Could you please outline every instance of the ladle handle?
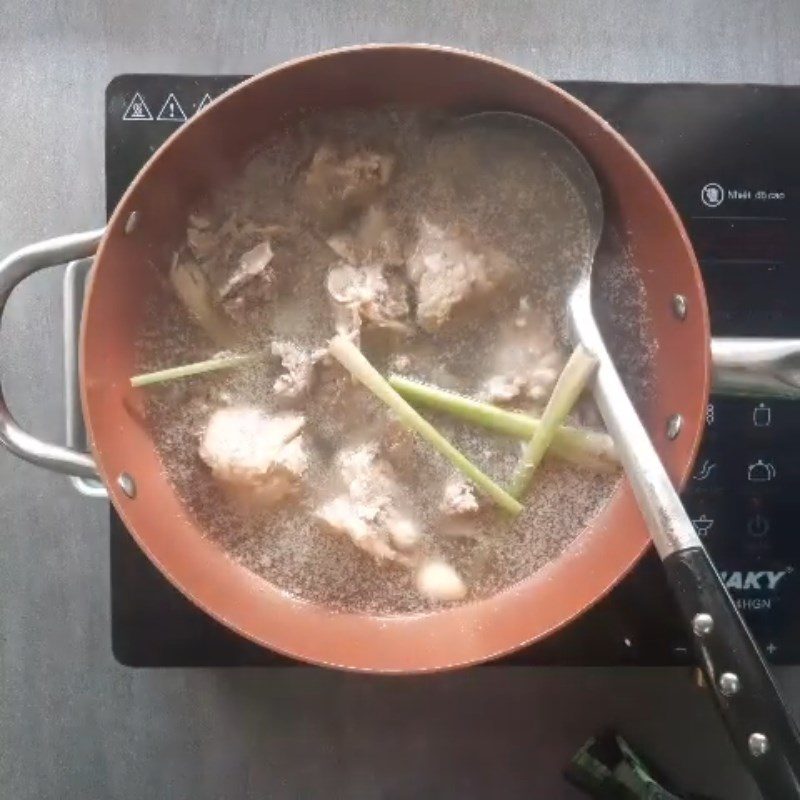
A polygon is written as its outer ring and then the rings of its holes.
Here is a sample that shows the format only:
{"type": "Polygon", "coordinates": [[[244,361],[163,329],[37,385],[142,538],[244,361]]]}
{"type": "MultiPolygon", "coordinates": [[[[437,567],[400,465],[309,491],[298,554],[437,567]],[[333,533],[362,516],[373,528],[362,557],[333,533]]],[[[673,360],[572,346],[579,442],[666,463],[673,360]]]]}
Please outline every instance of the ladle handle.
{"type": "Polygon", "coordinates": [[[599,360],[593,384],[594,397],[615,445],[692,638],[695,651],[733,743],[766,800],[800,799],[800,737],[766,662],[710,560],[623,385],[593,317],[588,281],[574,291],[569,307],[575,338],[599,360]]]}
{"type": "Polygon", "coordinates": [[[768,800],[800,797],[800,746],[797,729],[781,697],[770,670],[752,636],[724,586],[704,547],[676,551],[663,560],[671,588],[690,630],[695,654],[740,757],[753,776],[764,798],[768,800]]]}
{"type": "MultiPolygon", "coordinates": [[[[0,322],[7,301],[14,288],[27,277],[41,269],[62,264],[94,254],[103,235],[103,229],[59,237],[39,242],[20,249],[0,261],[0,322]]],[[[2,388],[2,376],[0,376],[0,443],[15,455],[34,464],[65,474],[87,478],[97,478],[97,471],[92,457],[86,453],[44,441],[25,431],[16,421],[6,403],[2,388]]]]}

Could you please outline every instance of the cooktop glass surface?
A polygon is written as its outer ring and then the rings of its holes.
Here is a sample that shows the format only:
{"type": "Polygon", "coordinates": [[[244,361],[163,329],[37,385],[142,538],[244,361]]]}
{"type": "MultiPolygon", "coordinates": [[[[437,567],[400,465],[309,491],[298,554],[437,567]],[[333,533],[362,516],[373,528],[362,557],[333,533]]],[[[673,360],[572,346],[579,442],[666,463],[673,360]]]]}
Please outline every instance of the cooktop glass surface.
{"type": "MultiPolygon", "coordinates": [[[[714,336],[800,336],[800,165],[795,144],[800,137],[800,87],[661,85],[579,82],[562,84],[622,131],[657,175],[680,212],[698,254],[708,294],[714,336]]],[[[795,567],[800,565],[800,538],[796,533],[800,516],[800,403],[712,397],[707,410],[707,431],[685,498],[691,517],[767,657],[775,663],[800,663],[800,587],[795,567]]],[[[112,645],[117,660],[129,666],[188,666],[267,665],[295,663],[240,638],[198,610],[161,576],[139,549],[111,509],[111,563],[112,645]]],[[[598,605],[549,639],[499,662],[521,664],[618,665],[692,664],[688,643],[656,559],[651,553],[598,605]]],[[[110,82],[106,96],[106,189],[109,214],[143,163],[180,124],[245,76],[123,75],[110,82]]]]}

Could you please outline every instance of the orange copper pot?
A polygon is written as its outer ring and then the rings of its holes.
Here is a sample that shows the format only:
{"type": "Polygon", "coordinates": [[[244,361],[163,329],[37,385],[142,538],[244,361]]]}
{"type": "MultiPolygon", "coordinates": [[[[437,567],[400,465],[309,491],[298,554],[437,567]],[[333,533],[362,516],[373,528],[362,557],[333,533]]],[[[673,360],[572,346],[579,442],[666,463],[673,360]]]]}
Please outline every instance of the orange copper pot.
{"type": "MultiPolygon", "coordinates": [[[[598,600],[630,569],[650,542],[627,481],[623,481],[602,511],[559,558],[522,582],[490,598],[423,614],[389,617],[340,613],[290,597],[236,563],[201,531],[166,478],[147,429],[141,425],[129,378],[134,372],[134,345],[145,305],[185,233],[188,214],[200,197],[216,188],[278,126],[308,110],[404,103],[456,110],[489,108],[518,111],[540,119],[566,134],[588,157],[603,187],[608,222],[619,232],[644,285],[647,310],[659,348],[652,377],[652,399],[640,414],[674,483],[687,477],[702,431],[709,381],[709,330],[704,293],[693,251],[675,211],[657,180],[630,146],[596,114],[562,90],[526,72],[483,56],[428,46],[391,45],[348,48],[293,61],[252,78],[228,92],[178,130],[145,165],[121,201],[105,230],[55,241],[63,257],[86,255],[99,243],[84,311],[81,338],[83,409],[92,447],[92,457],[37,443],[6,418],[0,432],[4,444],[22,456],[67,473],[90,474],[95,467],[107,486],[111,500],[141,548],[175,586],[217,620],[261,645],[309,662],[363,671],[408,673],[441,670],[481,662],[534,642],[562,626],[598,600]],[[677,412],[684,420],[680,437],[668,440],[665,420],[677,412]],[[673,312],[673,296],[683,295],[689,312],[683,320],[673,312]]],[[[42,264],[43,253],[34,246],[0,282],[0,306],[13,284],[42,264]]]]}

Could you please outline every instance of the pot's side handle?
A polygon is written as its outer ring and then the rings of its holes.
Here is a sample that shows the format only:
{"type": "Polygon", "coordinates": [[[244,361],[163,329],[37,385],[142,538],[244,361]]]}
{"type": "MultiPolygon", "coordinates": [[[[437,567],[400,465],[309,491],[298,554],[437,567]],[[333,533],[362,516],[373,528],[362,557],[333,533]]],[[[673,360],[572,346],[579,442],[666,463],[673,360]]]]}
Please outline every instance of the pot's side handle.
{"type": "MultiPolygon", "coordinates": [[[[79,342],[81,321],[86,291],[86,286],[93,259],[87,258],[70,262],[64,272],[63,287],[63,351],[66,446],[82,451],[89,450],[81,405],[79,358],[79,342]]],[[[71,484],[81,495],[93,498],[108,499],[108,490],[100,478],[89,478],[71,475],[69,479],[71,484]]]]}
{"type": "Polygon", "coordinates": [[[790,399],[800,399],[800,339],[760,338],[713,338],[712,343],[713,378],[712,391],[718,394],[760,397],[778,397],[790,399]]]}
{"type": "MultiPolygon", "coordinates": [[[[104,232],[103,228],[82,233],[73,234],[39,242],[22,248],[13,253],[0,262],[0,323],[8,299],[15,286],[32,274],[43,268],[59,265],[95,254],[104,232]]],[[[43,441],[22,429],[15,420],[5,401],[2,386],[2,375],[0,375],[0,443],[16,456],[32,463],[60,473],[87,478],[97,478],[96,464],[90,455],[70,448],[43,441]]]]}

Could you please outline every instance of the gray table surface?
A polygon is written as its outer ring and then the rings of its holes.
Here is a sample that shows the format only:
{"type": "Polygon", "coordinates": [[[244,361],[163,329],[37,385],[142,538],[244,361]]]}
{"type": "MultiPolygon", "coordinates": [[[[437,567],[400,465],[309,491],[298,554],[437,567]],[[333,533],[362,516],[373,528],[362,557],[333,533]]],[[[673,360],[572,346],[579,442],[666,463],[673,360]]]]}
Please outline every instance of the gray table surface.
{"type": "MultiPolygon", "coordinates": [[[[685,671],[666,669],[484,669],[425,679],[375,679],[311,670],[203,670],[135,671],[117,666],[110,652],[107,512],[103,504],[78,497],[64,480],[0,454],[0,797],[7,798],[424,798],[578,798],[562,781],[559,770],[578,745],[605,723],[616,725],[686,786],[732,800],[756,796],[740,768],[706,697],[692,686],[685,671]]],[[[94,227],[103,221],[103,90],[112,75],[132,71],[243,73],[319,49],[366,41],[429,41],[488,52],[553,78],[800,83],[800,5],[794,0],[769,2],[692,0],[403,0],[370,4],[349,0],[277,0],[266,2],[75,0],[56,4],[41,0],[5,0],[0,24],[0,254],[37,238],[94,227]]],[[[0,365],[12,407],[24,423],[49,438],[63,438],[59,288],[61,269],[31,278],[12,298],[0,336],[0,365]]],[[[800,712],[800,668],[779,673],[794,711],[800,712]]]]}

